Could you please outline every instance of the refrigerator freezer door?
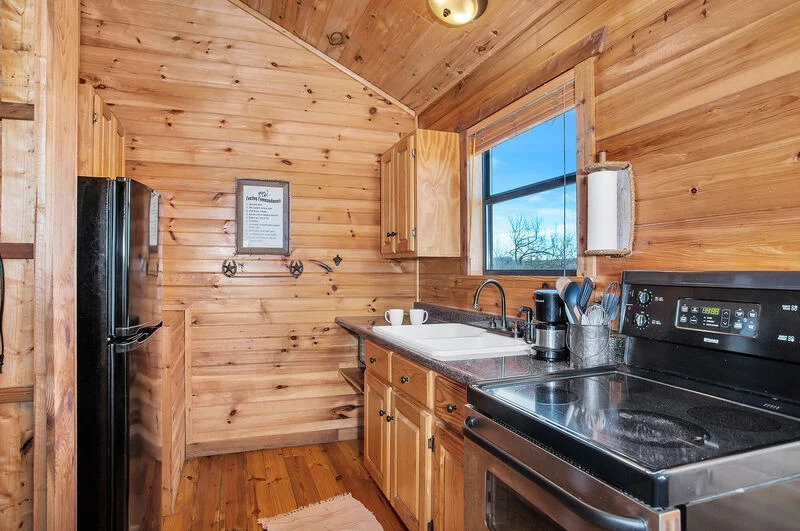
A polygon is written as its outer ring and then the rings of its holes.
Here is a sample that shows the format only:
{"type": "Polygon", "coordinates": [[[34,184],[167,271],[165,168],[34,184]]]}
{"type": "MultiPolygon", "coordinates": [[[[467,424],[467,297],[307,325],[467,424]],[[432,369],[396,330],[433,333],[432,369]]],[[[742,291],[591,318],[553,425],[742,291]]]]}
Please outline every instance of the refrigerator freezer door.
{"type": "Polygon", "coordinates": [[[115,324],[115,336],[128,336],[136,334],[140,328],[150,327],[161,322],[161,292],[160,261],[158,239],[159,195],[140,183],[127,179],[117,179],[119,201],[117,205],[119,224],[117,229],[126,236],[117,240],[119,249],[117,255],[121,257],[118,272],[123,278],[117,285],[120,290],[116,295],[119,307],[122,309],[115,324]]]}

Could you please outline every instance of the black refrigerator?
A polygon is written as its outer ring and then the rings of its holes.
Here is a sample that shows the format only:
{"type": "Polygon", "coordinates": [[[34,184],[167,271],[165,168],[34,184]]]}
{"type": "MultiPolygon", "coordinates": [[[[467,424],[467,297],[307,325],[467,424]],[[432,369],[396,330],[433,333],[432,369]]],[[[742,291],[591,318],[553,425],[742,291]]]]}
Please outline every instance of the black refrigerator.
{"type": "Polygon", "coordinates": [[[117,530],[158,528],[161,506],[161,375],[161,293],[158,235],[159,195],[135,180],[78,177],[77,267],[77,315],[78,529],[117,530]]]}

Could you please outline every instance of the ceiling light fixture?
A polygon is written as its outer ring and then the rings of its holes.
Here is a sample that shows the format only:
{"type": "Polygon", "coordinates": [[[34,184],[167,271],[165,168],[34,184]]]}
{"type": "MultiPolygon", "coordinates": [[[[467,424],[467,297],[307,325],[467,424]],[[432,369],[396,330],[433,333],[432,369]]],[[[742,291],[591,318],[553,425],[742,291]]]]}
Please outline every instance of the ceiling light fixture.
{"type": "Polygon", "coordinates": [[[451,26],[459,26],[467,23],[479,17],[485,11],[488,0],[429,0],[428,3],[432,13],[440,21],[451,26]]]}

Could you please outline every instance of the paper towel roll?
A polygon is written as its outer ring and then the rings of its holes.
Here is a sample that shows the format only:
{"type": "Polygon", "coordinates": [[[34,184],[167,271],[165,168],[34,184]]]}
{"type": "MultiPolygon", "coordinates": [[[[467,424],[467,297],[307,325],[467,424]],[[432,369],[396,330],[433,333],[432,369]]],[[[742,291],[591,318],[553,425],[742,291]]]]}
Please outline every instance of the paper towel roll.
{"type": "Polygon", "coordinates": [[[587,178],[588,182],[587,199],[587,250],[615,249],[619,247],[618,238],[617,215],[618,189],[617,191],[618,177],[616,171],[605,170],[590,173],[587,178]]]}

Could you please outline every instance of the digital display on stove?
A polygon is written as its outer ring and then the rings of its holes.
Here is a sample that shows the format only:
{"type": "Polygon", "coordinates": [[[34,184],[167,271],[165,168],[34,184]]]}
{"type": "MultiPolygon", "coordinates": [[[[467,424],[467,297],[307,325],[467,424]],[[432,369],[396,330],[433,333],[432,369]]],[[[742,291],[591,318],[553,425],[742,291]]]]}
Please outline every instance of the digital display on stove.
{"type": "Polygon", "coordinates": [[[678,300],[675,318],[675,326],[680,329],[692,330],[704,332],[711,332],[755,338],[758,334],[759,319],[761,314],[761,305],[755,303],[701,300],[690,298],[683,298],[678,300]]]}

